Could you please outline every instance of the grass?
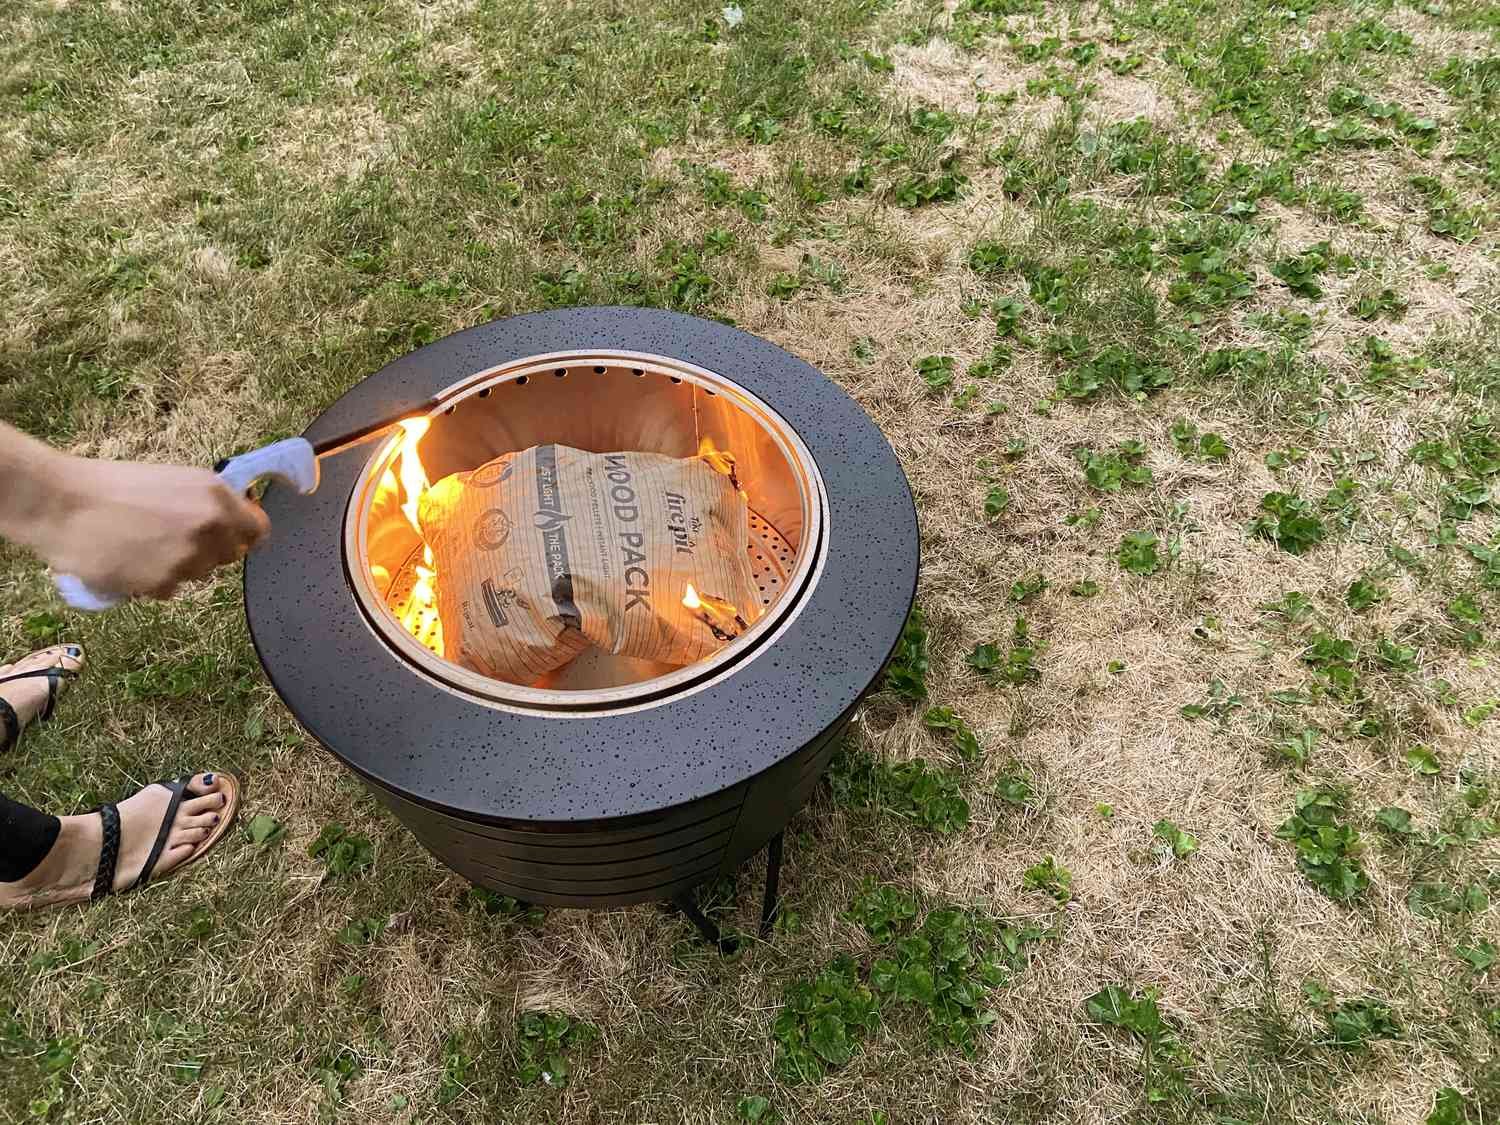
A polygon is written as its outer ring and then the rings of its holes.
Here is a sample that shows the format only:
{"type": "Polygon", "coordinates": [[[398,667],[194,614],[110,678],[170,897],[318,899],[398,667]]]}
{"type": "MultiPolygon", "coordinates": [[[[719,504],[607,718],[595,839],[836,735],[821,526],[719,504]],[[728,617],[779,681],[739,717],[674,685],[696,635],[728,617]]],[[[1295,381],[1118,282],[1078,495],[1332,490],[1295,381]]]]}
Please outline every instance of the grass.
{"type": "MultiPolygon", "coordinates": [[[[731,320],[806,357],[858,399],[891,439],[918,495],[924,541],[921,615],[789,841],[785,916],[772,941],[724,961],[660,911],[548,912],[474,890],[439,867],[298,729],[258,672],[231,573],[173,603],[82,619],[63,612],[31,560],[0,545],[0,649],[13,654],[65,636],[90,646],[90,674],[0,772],[6,792],[63,812],[191,768],[234,768],[248,781],[246,823],[191,877],[91,909],[0,919],[0,1120],[263,1121],[918,1121],[1489,1122],[1499,1106],[1500,536],[1500,175],[1500,24],[1482,3],[893,0],[744,3],[737,23],[717,4],[167,3],[10,5],[0,68],[0,416],[79,453],[206,463],[291,431],[385,361],[455,329],[523,310],[578,303],[648,303],[731,320]]],[[[759,882],[749,868],[707,903],[725,925],[752,930],[759,882]]]]}

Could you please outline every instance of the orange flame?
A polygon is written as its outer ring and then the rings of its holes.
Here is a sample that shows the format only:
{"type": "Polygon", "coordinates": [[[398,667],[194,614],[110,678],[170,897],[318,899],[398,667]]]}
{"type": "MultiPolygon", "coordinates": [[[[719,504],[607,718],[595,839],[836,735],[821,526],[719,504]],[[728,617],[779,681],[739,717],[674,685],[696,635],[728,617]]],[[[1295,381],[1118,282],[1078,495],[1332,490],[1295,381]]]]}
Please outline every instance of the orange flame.
{"type": "Polygon", "coordinates": [[[698,613],[701,619],[719,634],[727,634],[731,639],[748,626],[735,605],[727,601],[698,593],[692,583],[687,583],[682,603],[685,607],[698,613]]]}
{"type": "MultiPolygon", "coordinates": [[[[735,475],[735,455],[727,450],[718,449],[711,437],[706,437],[697,444],[697,455],[715,472],[721,472],[728,477],[735,475]]],[[[734,487],[740,487],[737,480],[734,487]]]]}
{"type": "Polygon", "coordinates": [[[404,432],[397,456],[399,463],[399,480],[406,498],[401,506],[408,521],[420,537],[421,531],[417,515],[421,497],[431,485],[417,450],[419,443],[430,427],[432,421],[425,416],[402,420],[399,424],[404,432]]]}
{"type": "MultiPolygon", "coordinates": [[[[395,472],[388,468],[383,475],[379,487],[380,491],[393,490],[399,485],[402,496],[401,511],[418,536],[422,536],[419,514],[421,499],[432,485],[418,452],[418,445],[430,428],[431,420],[426,417],[415,417],[400,421],[403,436],[392,464],[395,472]]],[[[443,654],[441,623],[435,603],[437,574],[432,549],[423,539],[423,562],[415,566],[416,581],[398,612],[402,627],[439,656],[443,654]]]]}

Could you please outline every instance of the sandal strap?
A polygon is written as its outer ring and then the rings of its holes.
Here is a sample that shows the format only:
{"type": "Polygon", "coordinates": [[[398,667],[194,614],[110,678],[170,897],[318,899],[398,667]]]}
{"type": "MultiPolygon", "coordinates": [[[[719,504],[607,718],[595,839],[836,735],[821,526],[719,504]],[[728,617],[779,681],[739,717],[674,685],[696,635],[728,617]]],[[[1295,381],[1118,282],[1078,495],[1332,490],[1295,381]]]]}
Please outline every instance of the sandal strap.
{"type": "Polygon", "coordinates": [[[47,703],[39,716],[39,721],[45,722],[51,719],[57,702],[59,683],[61,679],[61,669],[57,668],[47,669],[48,693],[47,703]]]}
{"type": "Polygon", "coordinates": [[[162,781],[155,783],[172,791],[172,797],[161,822],[157,837],[139,876],[130,889],[135,890],[146,886],[154,870],[155,865],[164,849],[172,826],[192,775],[186,775],[172,781],[162,781]]]}
{"type": "Polygon", "coordinates": [[[48,697],[46,705],[38,717],[40,722],[51,719],[57,701],[59,685],[63,678],[77,678],[78,671],[56,666],[47,668],[30,670],[0,678],[0,685],[24,679],[45,677],[48,682],[48,697]]]}
{"type": "Polygon", "coordinates": [[[112,803],[105,803],[99,807],[103,829],[99,861],[90,901],[97,901],[110,893],[113,889],[121,838],[120,819],[117,807],[112,803]]]}
{"type": "Polygon", "coordinates": [[[22,727],[19,717],[10,703],[3,698],[0,698],[0,753],[5,753],[12,749],[20,738],[22,727]]]}
{"type": "Polygon", "coordinates": [[[78,670],[68,668],[58,665],[41,668],[11,674],[0,678],[0,684],[26,679],[46,676],[50,678],[77,678],[80,674],[78,670]]]}

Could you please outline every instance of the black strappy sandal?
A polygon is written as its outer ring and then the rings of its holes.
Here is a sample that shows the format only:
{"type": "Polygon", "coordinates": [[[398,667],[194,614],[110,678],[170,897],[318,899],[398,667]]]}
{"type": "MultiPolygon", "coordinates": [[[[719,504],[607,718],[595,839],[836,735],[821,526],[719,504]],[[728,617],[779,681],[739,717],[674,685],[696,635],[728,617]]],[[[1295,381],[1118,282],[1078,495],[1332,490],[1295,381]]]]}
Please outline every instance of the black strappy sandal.
{"type": "MultiPolygon", "coordinates": [[[[113,892],[121,842],[121,823],[117,806],[113,803],[105,803],[98,808],[103,826],[100,856],[90,900],[95,901],[113,892]]],[[[174,780],[153,783],[168,789],[172,794],[152,848],[139,875],[126,891],[141,889],[147,885],[163,852],[182,801],[206,794],[190,794],[187,787],[194,775],[189,774],[174,780]]],[[[225,801],[219,820],[207,837],[196,845],[193,853],[172,869],[166,877],[177,874],[209,851],[227,832],[239,806],[239,787],[231,774],[217,773],[227,787],[224,791],[225,801]]]]}
{"type": "MultiPolygon", "coordinates": [[[[75,679],[81,674],[79,670],[66,668],[59,664],[46,668],[35,669],[0,677],[0,685],[25,679],[46,677],[48,684],[48,698],[45,706],[35,721],[44,722],[50,719],[56,706],[59,686],[63,679],[75,679]]],[[[25,726],[12,705],[0,696],[0,753],[6,753],[15,747],[25,726]]],[[[63,650],[66,656],[75,659],[82,658],[81,646],[72,645],[63,650]]]]}

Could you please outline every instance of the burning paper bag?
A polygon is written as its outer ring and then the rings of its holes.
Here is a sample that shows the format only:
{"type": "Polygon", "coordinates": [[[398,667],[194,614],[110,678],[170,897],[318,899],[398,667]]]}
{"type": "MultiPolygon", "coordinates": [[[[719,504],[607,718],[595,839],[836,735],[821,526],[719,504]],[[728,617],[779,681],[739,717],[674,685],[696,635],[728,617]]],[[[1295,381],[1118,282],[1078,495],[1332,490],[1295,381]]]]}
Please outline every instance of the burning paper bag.
{"type": "Polygon", "coordinates": [[[643,451],[594,454],[559,445],[544,445],[500,457],[475,470],[443,478],[422,496],[417,519],[436,562],[438,610],[443,624],[446,658],[498,679],[525,684],[566,663],[591,644],[615,654],[680,665],[702,659],[721,647],[724,634],[681,600],[689,584],[707,596],[740,607],[752,607],[754,586],[747,555],[747,505],[729,476],[699,458],[679,459],[643,451]]]}

